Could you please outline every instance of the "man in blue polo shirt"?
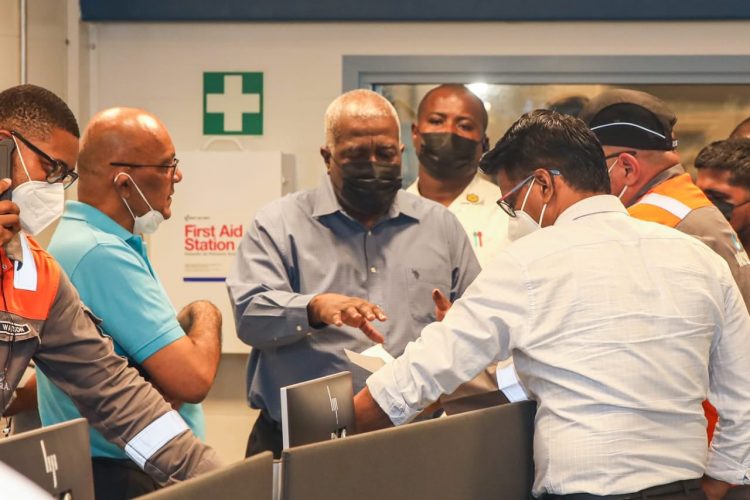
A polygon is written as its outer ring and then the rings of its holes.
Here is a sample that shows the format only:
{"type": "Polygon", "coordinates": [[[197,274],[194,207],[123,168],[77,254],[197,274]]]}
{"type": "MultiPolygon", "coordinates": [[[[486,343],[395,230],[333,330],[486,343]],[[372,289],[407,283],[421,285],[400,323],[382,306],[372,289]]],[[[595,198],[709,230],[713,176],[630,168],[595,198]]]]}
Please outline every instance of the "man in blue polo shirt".
{"type": "MultiPolygon", "coordinates": [[[[80,293],[82,299],[101,320],[101,329],[114,340],[117,352],[125,357],[173,404],[197,436],[204,437],[204,419],[200,403],[212,385],[219,362],[221,315],[216,307],[205,301],[190,303],[178,315],[150,264],[141,234],[154,232],[161,221],[171,217],[170,205],[175,183],[182,179],[171,139],[164,125],[153,115],[138,109],[115,108],[96,114],[84,134],[79,162],[79,201],[69,201],[49,248],[80,293]]],[[[153,490],[156,486],[123,452],[92,429],[91,440],[96,498],[129,498],[153,490]]],[[[79,414],[70,399],[38,371],[38,390],[42,423],[47,425],[76,418],[79,414]]]]}

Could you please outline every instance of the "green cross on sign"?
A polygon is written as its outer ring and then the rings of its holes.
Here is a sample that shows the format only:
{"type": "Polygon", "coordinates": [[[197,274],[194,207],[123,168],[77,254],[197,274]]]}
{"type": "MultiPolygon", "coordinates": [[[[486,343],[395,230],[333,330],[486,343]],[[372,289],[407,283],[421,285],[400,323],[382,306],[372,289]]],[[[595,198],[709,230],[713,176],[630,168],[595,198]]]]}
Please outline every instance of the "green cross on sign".
{"type": "Polygon", "coordinates": [[[263,72],[203,72],[203,134],[208,135],[263,135],[263,72]]]}

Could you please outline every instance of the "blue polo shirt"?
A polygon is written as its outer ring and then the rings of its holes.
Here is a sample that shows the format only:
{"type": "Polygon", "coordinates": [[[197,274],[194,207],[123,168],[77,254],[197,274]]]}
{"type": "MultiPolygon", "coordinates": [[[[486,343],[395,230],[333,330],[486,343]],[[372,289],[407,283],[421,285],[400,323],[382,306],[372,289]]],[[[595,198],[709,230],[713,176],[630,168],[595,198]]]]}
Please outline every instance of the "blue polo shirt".
{"type": "MultiPolygon", "coordinates": [[[[51,240],[48,250],[57,260],[79,292],[82,300],[102,320],[101,329],[113,339],[117,353],[139,364],[161,349],[185,335],[176,318],[176,313],[166,292],[150,264],[142,237],[132,234],[99,210],[87,204],[68,200],[60,223],[51,240]]],[[[81,417],[71,399],[56,387],[41,371],[37,370],[39,409],[42,422],[45,426],[81,417]]],[[[124,452],[92,428],[90,428],[92,456],[127,459],[124,452]]],[[[201,405],[183,404],[179,412],[196,435],[204,440],[205,424],[201,405]]]]}

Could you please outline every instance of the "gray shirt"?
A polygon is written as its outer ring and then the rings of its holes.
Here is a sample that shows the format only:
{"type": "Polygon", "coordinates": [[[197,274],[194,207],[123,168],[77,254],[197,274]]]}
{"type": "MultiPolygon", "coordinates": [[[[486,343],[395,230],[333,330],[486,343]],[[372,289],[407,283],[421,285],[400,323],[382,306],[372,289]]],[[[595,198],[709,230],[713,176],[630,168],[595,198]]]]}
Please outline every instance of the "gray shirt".
{"type": "Polygon", "coordinates": [[[440,205],[400,190],[388,213],[369,230],[346,214],[338,203],[327,175],[318,188],[294,193],[272,203],[260,210],[244,237],[226,281],[234,310],[238,336],[252,348],[247,371],[248,399],[251,406],[265,411],[276,421],[280,421],[279,389],[284,386],[347,370],[352,372],[355,392],[362,388],[367,374],[346,360],[344,348],[359,352],[373,344],[364,334],[355,328],[328,326],[316,330],[308,323],[307,304],[317,294],[329,292],[358,297],[380,305],[388,317],[388,321],[374,323],[385,338],[384,348],[394,356],[400,355],[409,341],[416,339],[424,326],[435,320],[431,291],[437,287],[452,300],[458,298],[479,272],[479,266],[464,230],[454,215],[440,205]]]}

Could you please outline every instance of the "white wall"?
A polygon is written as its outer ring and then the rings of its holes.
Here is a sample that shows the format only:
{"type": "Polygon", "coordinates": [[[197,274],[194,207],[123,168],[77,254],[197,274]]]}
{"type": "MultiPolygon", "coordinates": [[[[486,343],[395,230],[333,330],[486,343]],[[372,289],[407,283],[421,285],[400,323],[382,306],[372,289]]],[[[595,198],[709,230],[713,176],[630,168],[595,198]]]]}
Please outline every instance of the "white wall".
{"type": "MultiPolygon", "coordinates": [[[[28,81],[45,87],[62,96],[66,96],[67,47],[66,42],[67,31],[66,12],[66,1],[54,0],[29,0],[27,13],[28,47],[28,81]]],[[[0,90],[20,83],[19,56],[20,25],[19,20],[19,0],[0,0],[0,43],[3,49],[0,53],[0,62],[4,70],[0,73],[0,90]]]]}
{"type": "Polygon", "coordinates": [[[326,105],[341,92],[342,55],[391,55],[395,54],[480,55],[750,54],[750,22],[726,22],[722,23],[451,23],[412,24],[349,23],[327,24],[103,24],[97,25],[97,70],[93,81],[99,96],[96,106],[103,107],[120,104],[145,106],[163,117],[172,131],[178,149],[192,149],[202,145],[201,106],[202,72],[228,70],[264,71],[265,75],[265,132],[263,137],[241,139],[246,148],[257,150],[279,150],[296,155],[300,186],[307,187],[317,184],[323,166],[317,151],[323,139],[322,120],[326,105]]]}

